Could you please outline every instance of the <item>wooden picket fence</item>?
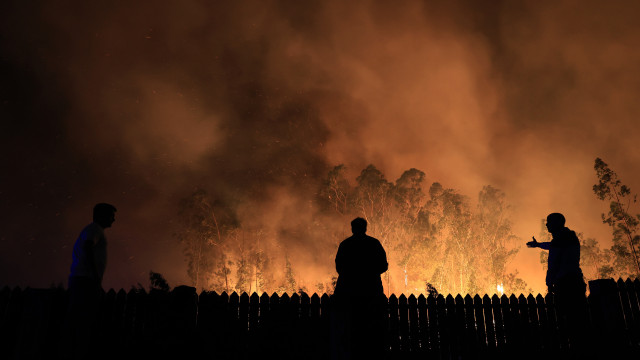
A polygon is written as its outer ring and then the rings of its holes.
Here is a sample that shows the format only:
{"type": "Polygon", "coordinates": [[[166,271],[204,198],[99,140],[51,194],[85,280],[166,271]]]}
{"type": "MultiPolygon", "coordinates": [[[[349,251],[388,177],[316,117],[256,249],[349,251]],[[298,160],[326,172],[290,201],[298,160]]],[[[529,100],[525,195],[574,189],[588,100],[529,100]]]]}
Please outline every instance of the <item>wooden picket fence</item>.
{"type": "MultiPolygon", "coordinates": [[[[262,357],[326,359],[330,357],[331,299],[328,295],[286,294],[278,296],[202,292],[199,296],[193,287],[179,286],[171,292],[109,290],[103,297],[99,338],[108,346],[102,351],[105,358],[127,354],[133,357],[177,357],[196,356],[200,358],[231,359],[262,357]]],[[[533,358],[572,355],[565,327],[557,315],[551,296],[457,296],[435,297],[392,295],[388,298],[387,358],[463,359],[528,357],[533,358]]],[[[66,341],[65,316],[67,308],[67,294],[65,289],[25,289],[4,287],[0,292],[0,345],[10,358],[55,358],[66,341]]],[[[626,281],[609,279],[590,282],[588,333],[590,334],[591,354],[640,357],[640,280],[626,281]]]]}

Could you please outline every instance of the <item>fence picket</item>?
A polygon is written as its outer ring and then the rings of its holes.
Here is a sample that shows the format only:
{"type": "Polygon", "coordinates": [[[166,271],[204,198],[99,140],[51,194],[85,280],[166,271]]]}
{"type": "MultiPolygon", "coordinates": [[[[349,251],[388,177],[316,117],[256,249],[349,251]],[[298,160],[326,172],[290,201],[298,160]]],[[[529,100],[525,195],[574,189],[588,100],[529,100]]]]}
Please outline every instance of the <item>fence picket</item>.
{"type": "Polygon", "coordinates": [[[418,314],[419,340],[420,352],[423,353],[429,351],[429,334],[428,319],[427,300],[425,296],[421,294],[418,298],[418,314]]]}
{"type": "MultiPolygon", "coordinates": [[[[519,309],[518,299],[513,293],[509,298],[508,310],[509,316],[509,328],[507,331],[508,337],[511,343],[509,348],[511,353],[517,349],[521,349],[523,346],[523,329],[520,322],[519,309]]],[[[505,311],[504,307],[502,311],[505,311]]]]}
{"type": "Polygon", "coordinates": [[[450,335],[450,355],[454,358],[458,358],[461,356],[464,346],[462,342],[464,333],[464,311],[462,314],[458,314],[454,298],[449,294],[445,299],[448,326],[448,331],[450,335]]]}
{"type": "Polygon", "coordinates": [[[408,310],[409,332],[410,341],[409,350],[415,352],[420,350],[419,342],[420,336],[420,331],[418,315],[418,306],[416,297],[413,294],[408,297],[408,310]]]}
{"type": "Polygon", "coordinates": [[[518,320],[518,325],[520,329],[519,335],[521,336],[520,340],[521,348],[529,350],[532,344],[530,340],[531,332],[531,327],[529,321],[529,311],[527,302],[526,297],[521,293],[517,301],[518,320]]]}
{"type": "Polygon", "coordinates": [[[488,295],[485,294],[482,299],[482,303],[484,319],[485,328],[487,341],[487,348],[489,353],[491,354],[495,353],[496,349],[496,332],[493,313],[492,308],[491,300],[488,295]]]}
{"type": "Polygon", "coordinates": [[[251,332],[255,332],[259,324],[259,319],[260,303],[259,305],[260,298],[255,291],[249,298],[249,309],[248,311],[249,315],[248,330],[251,332]]]}
{"type": "Polygon", "coordinates": [[[473,299],[474,310],[475,318],[475,322],[477,334],[479,350],[480,357],[486,357],[487,351],[487,341],[485,325],[484,314],[482,300],[479,295],[475,295],[473,299]]]}
{"type": "Polygon", "coordinates": [[[398,317],[399,321],[398,324],[399,350],[401,352],[405,352],[410,349],[409,328],[408,305],[406,296],[402,293],[398,300],[398,317]]]}
{"type": "Polygon", "coordinates": [[[398,299],[393,293],[388,300],[389,316],[388,320],[389,338],[389,346],[392,353],[396,353],[400,352],[399,324],[399,308],[398,299]]]}
{"type": "Polygon", "coordinates": [[[531,293],[527,298],[528,319],[529,325],[529,345],[532,349],[531,353],[535,353],[537,351],[542,348],[542,336],[539,321],[539,317],[537,305],[536,300],[531,293]]]}
{"type": "Polygon", "coordinates": [[[496,347],[497,352],[503,352],[505,349],[505,333],[503,316],[500,302],[500,298],[495,294],[491,297],[491,304],[493,315],[495,329],[496,347]]]}
{"type": "Polygon", "coordinates": [[[548,321],[549,326],[550,346],[551,349],[560,349],[563,343],[560,338],[560,325],[556,311],[555,300],[552,294],[547,294],[545,297],[545,302],[547,311],[546,313],[548,321]]]}
{"type": "Polygon", "coordinates": [[[541,294],[538,294],[535,299],[538,316],[541,344],[542,351],[546,353],[551,349],[551,335],[553,331],[550,326],[548,313],[547,309],[547,305],[544,298],[541,294]]]}
{"type": "Polygon", "coordinates": [[[469,295],[464,296],[465,322],[465,343],[469,354],[478,354],[480,349],[477,330],[473,300],[473,298],[469,295]]]}
{"type": "Polygon", "coordinates": [[[238,328],[241,330],[242,334],[248,332],[249,328],[249,295],[245,292],[243,292],[239,299],[238,322],[238,328]]]}
{"type": "Polygon", "coordinates": [[[429,343],[429,350],[433,357],[437,358],[441,358],[441,348],[439,326],[439,320],[437,315],[436,298],[433,296],[427,296],[427,304],[429,343]]]}

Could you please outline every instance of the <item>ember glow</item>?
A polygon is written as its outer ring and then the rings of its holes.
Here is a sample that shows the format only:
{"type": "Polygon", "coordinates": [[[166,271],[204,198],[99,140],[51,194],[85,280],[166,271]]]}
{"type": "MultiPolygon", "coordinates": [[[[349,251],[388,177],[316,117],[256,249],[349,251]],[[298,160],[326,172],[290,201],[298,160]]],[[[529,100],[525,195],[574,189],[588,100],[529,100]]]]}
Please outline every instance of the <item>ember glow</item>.
{"type": "MultiPolygon", "coordinates": [[[[535,1],[486,3],[461,1],[410,1],[399,5],[388,2],[262,1],[112,4],[7,1],[0,5],[0,98],[2,169],[0,180],[0,279],[4,284],[41,287],[66,281],[74,239],[90,218],[91,207],[98,202],[112,202],[118,209],[114,226],[108,230],[109,259],[104,286],[117,288],[148,283],[149,270],[162,273],[172,285],[193,284],[181,236],[185,230],[185,202],[200,191],[219,224],[226,248],[210,261],[227,263],[233,282],[245,275],[249,290],[255,291],[256,269],[237,275],[243,252],[265,252],[258,262],[270,260],[273,284],[283,283],[290,269],[298,285],[310,290],[330,287],[337,244],[349,234],[349,217],[360,214],[329,212],[321,201],[340,200],[321,193],[328,175],[337,165],[344,164],[344,177],[354,189],[361,171],[372,163],[392,184],[413,167],[425,173],[423,206],[430,200],[429,190],[435,182],[467,199],[470,214],[476,214],[480,193],[487,185],[500,190],[508,207],[512,234],[505,248],[519,250],[507,265],[507,273],[515,274],[536,292],[544,292],[544,273],[537,251],[524,248],[524,243],[540,232],[540,220],[552,211],[565,213],[570,228],[610,245],[610,231],[599,218],[608,208],[592,194],[594,158],[603,157],[635,192],[640,190],[638,139],[640,60],[640,3],[616,1],[557,2],[548,6],[535,1]]],[[[403,268],[399,234],[371,219],[370,232],[386,244],[392,267],[387,285],[393,291],[422,291],[437,267],[429,253],[413,256],[414,268],[429,269],[419,281],[403,268]]],[[[452,291],[465,290],[458,276],[457,284],[441,285],[452,291]]],[[[487,281],[481,291],[495,292],[498,283],[487,281]]],[[[471,261],[463,273],[483,273],[471,261]]],[[[216,232],[208,238],[214,247],[222,245],[216,232]]]]}

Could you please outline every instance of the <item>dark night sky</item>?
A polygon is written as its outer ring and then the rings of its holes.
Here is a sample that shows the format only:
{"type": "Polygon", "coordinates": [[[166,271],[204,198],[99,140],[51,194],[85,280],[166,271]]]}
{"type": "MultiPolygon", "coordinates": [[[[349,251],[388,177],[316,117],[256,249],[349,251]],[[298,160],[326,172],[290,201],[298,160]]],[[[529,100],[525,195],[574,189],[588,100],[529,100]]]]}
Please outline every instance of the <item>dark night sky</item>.
{"type": "MultiPolygon", "coordinates": [[[[149,269],[164,273],[172,285],[186,281],[185,262],[174,234],[177,202],[196,188],[205,188],[241,222],[285,228],[292,217],[307,222],[313,214],[307,205],[318,181],[333,164],[345,163],[353,174],[372,162],[393,179],[412,166],[427,172],[428,181],[439,181],[474,198],[483,185],[491,184],[504,190],[515,207],[515,232],[525,240],[539,232],[539,219],[553,211],[564,212],[571,227],[606,244],[610,235],[598,216],[607,208],[592,195],[594,158],[603,157],[635,191],[640,187],[637,149],[640,84],[640,3],[632,1],[503,1],[483,2],[458,0],[392,3],[381,1],[344,2],[320,1],[156,2],[2,1],[0,10],[0,284],[43,287],[66,280],[74,238],[91,219],[91,207],[97,202],[112,202],[118,209],[115,226],[107,231],[110,252],[105,287],[127,287],[138,282],[145,284],[149,269]]],[[[535,289],[543,285],[537,252],[522,250],[517,267],[535,289]]],[[[291,240],[291,245],[303,252],[320,245],[291,240]]]]}

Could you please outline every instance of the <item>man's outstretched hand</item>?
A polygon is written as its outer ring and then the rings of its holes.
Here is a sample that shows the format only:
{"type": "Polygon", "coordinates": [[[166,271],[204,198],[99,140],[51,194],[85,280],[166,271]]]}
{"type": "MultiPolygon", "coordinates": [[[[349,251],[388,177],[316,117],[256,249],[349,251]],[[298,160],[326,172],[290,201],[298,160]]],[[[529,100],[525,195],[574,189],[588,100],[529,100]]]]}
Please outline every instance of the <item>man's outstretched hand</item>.
{"type": "Polygon", "coordinates": [[[528,242],[526,245],[530,248],[540,247],[539,246],[539,244],[535,238],[536,237],[532,237],[533,241],[528,242]]]}

